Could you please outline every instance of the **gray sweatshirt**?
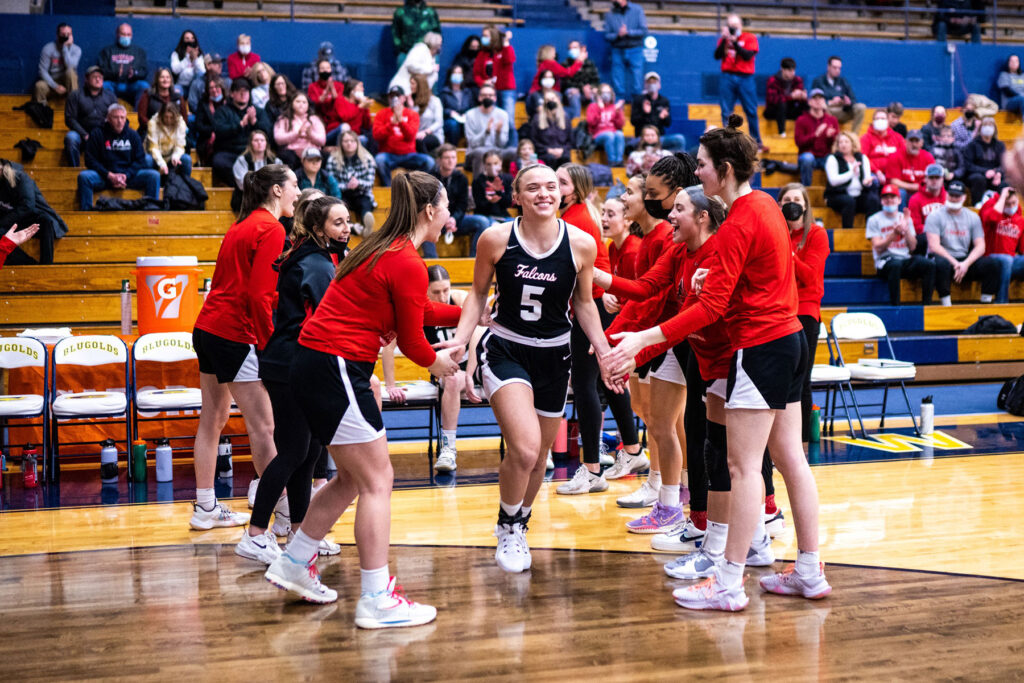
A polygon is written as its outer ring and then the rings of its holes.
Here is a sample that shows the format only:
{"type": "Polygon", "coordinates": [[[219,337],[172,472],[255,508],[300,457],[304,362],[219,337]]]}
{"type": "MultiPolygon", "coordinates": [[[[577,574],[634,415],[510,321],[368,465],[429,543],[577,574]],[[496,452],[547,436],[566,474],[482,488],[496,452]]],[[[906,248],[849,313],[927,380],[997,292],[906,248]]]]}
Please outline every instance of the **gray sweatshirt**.
{"type": "Polygon", "coordinates": [[[467,141],[467,148],[471,149],[490,148],[506,148],[509,136],[509,123],[507,113],[495,105],[489,115],[485,114],[480,107],[474,107],[466,112],[465,130],[467,141]],[[486,132],[488,122],[492,119],[502,124],[499,132],[496,136],[494,131],[486,132]]]}
{"type": "Polygon", "coordinates": [[[66,69],[77,70],[82,51],[78,44],[65,45],[60,50],[52,40],[44,46],[40,55],[38,69],[39,78],[44,81],[52,88],[56,88],[57,84],[56,79],[63,79],[66,69]]]}

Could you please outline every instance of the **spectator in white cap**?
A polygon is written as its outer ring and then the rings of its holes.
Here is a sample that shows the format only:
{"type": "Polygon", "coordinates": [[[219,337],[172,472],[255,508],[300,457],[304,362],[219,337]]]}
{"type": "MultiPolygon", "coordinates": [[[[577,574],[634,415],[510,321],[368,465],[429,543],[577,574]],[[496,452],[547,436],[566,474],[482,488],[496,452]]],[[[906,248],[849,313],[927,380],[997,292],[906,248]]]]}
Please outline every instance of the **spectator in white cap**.
{"type": "Polygon", "coordinates": [[[312,187],[330,196],[340,198],[340,190],[334,177],[325,171],[321,151],[316,147],[307,147],[302,155],[302,166],[298,174],[299,188],[304,189],[312,187]]]}

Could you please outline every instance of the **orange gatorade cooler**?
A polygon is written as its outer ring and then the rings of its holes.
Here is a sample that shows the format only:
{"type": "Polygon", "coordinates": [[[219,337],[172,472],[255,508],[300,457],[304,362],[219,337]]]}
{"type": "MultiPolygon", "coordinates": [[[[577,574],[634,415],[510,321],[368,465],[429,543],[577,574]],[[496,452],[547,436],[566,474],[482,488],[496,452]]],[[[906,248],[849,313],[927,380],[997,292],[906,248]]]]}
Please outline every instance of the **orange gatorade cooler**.
{"type": "Polygon", "coordinates": [[[139,257],[136,262],[138,334],[143,334],[159,332],[191,332],[198,314],[199,302],[198,284],[201,273],[196,256],[175,256],[171,257],[139,257]]]}

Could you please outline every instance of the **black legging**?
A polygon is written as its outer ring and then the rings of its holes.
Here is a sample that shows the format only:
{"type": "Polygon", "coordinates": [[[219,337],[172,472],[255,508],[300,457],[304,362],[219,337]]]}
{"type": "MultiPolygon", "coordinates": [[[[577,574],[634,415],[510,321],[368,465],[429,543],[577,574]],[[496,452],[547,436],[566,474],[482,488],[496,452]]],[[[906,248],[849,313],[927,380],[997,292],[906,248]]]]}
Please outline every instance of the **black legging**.
{"type": "MultiPolygon", "coordinates": [[[[802,441],[806,442],[810,441],[810,422],[813,403],[811,385],[811,374],[820,331],[820,320],[811,315],[799,315],[798,318],[802,325],[807,344],[809,356],[803,381],[803,387],[801,397],[802,441]]],[[[766,479],[766,486],[771,479],[769,475],[766,479]]],[[[771,468],[770,458],[766,467],[771,468]]]]}
{"type": "MultiPolygon", "coordinates": [[[[574,404],[577,415],[582,446],[584,463],[597,464],[601,458],[599,446],[603,412],[598,384],[602,382],[596,355],[589,353],[590,342],[575,318],[570,337],[570,345],[572,364],[571,378],[574,404]]],[[[609,390],[604,392],[604,396],[617,424],[624,446],[631,446],[639,443],[628,389],[620,395],[609,390]]],[[[608,313],[600,302],[596,302],[603,329],[607,328],[615,317],[608,313]]]]}
{"type": "Polygon", "coordinates": [[[295,400],[288,384],[264,379],[264,383],[270,397],[275,425],[274,438],[277,454],[264,471],[260,478],[250,523],[257,528],[267,528],[278,500],[287,486],[291,520],[293,527],[301,523],[308,509],[314,467],[324,450],[319,441],[313,438],[304,414],[295,400]]]}
{"type": "Polygon", "coordinates": [[[688,358],[686,369],[687,392],[684,421],[686,440],[686,451],[689,455],[687,465],[691,512],[706,512],[707,506],[708,478],[704,456],[707,422],[705,405],[703,399],[706,388],[706,384],[701,377],[695,355],[691,352],[688,358]]]}

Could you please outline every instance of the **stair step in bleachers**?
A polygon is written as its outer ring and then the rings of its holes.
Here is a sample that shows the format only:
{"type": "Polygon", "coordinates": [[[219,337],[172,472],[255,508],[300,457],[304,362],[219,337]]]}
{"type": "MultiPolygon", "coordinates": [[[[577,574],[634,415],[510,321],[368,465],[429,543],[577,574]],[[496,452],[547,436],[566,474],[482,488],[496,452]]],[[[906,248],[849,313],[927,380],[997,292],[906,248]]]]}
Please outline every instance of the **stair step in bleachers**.
{"type": "MultiPolygon", "coordinates": [[[[26,168],[26,173],[34,179],[36,183],[47,195],[52,190],[76,188],[78,174],[82,169],[78,168],[53,166],[54,167],[34,165],[26,168]]],[[[212,169],[208,167],[194,167],[192,171],[192,177],[200,182],[209,190],[213,185],[212,169]]]]}
{"type": "Polygon", "coordinates": [[[848,312],[865,312],[880,316],[890,333],[962,332],[983,315],[999,315],[1015,323],[1024,322],[1024,304],[980,304],[977,303],[945,307],[941,306],[902,305],[896,306],[883,305],[877,306],[859,304],[846,307],[822,307],[822,320],[828,327],[836,314],[848,312]]]}
{"type": "MultiPolygon", "coordinates": [[[[827,278],[825,285],[825,292],[821,304],[828,306],[851,304],[884,306],[889,300],[887,285],[881,279],[857,277],[854,278],[827,278]]],[[[981,293],[980,284],[976,282],[953,284],[951,291],[952,300],[960,302],[979,302],[981,293]]],[[[905,281],[901,281],[901,301],[912,302],[921,300],[921,289],[918,281],[905,281]]],[[[1010,284],[1010,299],[1024,299],[1024,282],[1015,281],[1010,284]]]]}
{"type": "MultiPolygon", "coordinates": [[[[313,6],[305,11],[290,12],[287,7],[288,3],[263,0],[259,3],[253,2],[251,7],[215,9],[180,8],[175,11],[178,17],[230,18],[273,20],[338,21],[349,23],[391,23],[391,12],[384,13],[340,11],[348,2],[307,0],[295,4],[313,6]],[[265,10],[262,5],[269,5],[285,9],[265,10]],[[326,7],[333,7],[335,11],[328,11],[326,7]]],[[[460,3],[445,3],[451,6],[438,12],[442,24],[506,25],[511,24],[522,25],[522,20],[496,14],[493,8],[485,5],[478,11],[466,14],[467,6],[460,3]]],[[[116,15],[143,16],[172,16],[172,7],[118,6],[115,10],[116,15]]],[[[509,8],[505,5],[496,5],[495,8],[509,8]]],[[[248,4],[235,2],[234,6],[248,4]]]]}
{"type": "MultiPolygon", "coordinates": [[[[45,190],[44,195],[53,208],[60,213],[77,210],[79,206],[76,185],[69,188],[45,190]]],[[[232,188],[216,187],[205,187],[210,199],[206,203],[206,209],[216,211],[229,211],[232,188]]],[[[114,197],[131,200],[144,197],[143,191],[132,189],[114,190],[108,189],[95,194],[95,197],[114,197]]]]}
{"type": "MultiPolygon", "coordinates": [[[[150,236],[116,236],[80,237],[69,234],[60,241],[55,251],[55,263],[134,263],[136,258],[142,256],[194,255],[201,261],[215,261],[222,239],[222,235],[150,236]]],[[[33,240],[25,245],[25,251],[34,258],[38,258],[38,244],[33,240]]]]}

